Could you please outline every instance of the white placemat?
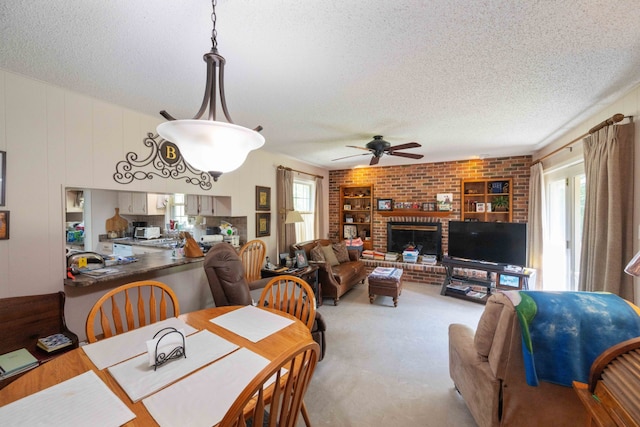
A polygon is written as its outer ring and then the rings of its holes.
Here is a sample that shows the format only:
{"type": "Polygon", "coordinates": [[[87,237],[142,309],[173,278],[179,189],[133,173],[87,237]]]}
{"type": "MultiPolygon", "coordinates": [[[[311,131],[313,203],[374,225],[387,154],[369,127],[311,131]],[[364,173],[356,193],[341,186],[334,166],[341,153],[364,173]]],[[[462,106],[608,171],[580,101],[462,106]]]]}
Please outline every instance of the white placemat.
{"type": "Polygon", "coordinates": [[[88,425],[104,427],[113,427],[120,426],[135,418],[135,414],[121,401],[92,370],[7,405],[0,407],[0,418],[2,426],[49,426],[84,427],[88,425]]]}
{"type": "Polygon", "coordinates": [[[226,355],[240,347],[210,332],[205,330],[187,337],[185,344],[187,357],[170,361],[154,370],[153,366],[149,366],[148,354],[143,354],[108,368],[109,372],[132,400],[135,402],[155,392],[203,366],[226,355]]]}
{"type": "Polygon", "coordinates": [[[143,400],[143,403],[156,421],[162,426],[172,426],[207,427],[219,423],[235,400],[250,381],[263,369],[268,365],[269,360],[245,348],[241,348],[235,352],[143,400]]]}
{"type": "Polygon", "coordinates": [[[211,322],[220,326],[255,343],[280,330],[295,322],[293,320],[280,315],[252,306],[246,306],[210,320],[211,322]]]}
{"type": "Polygon", "coordinates": [[[174,317],[121,334],[81,347],[94,364],[100,370],[146,352],[146,341],[152,339],[154,334],[160,330],[167,327],[173,327],[177,329],[184,329],[186,334],[190,335],[198,330],[188,325],[179,318],[174,317]]]}

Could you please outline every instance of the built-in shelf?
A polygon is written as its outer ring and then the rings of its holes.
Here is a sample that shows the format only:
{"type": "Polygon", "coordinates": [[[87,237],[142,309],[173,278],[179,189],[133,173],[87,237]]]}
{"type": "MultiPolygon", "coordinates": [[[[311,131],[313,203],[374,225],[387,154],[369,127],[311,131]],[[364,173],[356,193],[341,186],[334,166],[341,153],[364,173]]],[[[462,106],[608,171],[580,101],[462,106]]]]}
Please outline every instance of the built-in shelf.
{"type": "Polygon", "coordinates": [[[450,211],[427,211],[404,209],[397,209],[399,210],[387,211],[377,211],[378,214],[383,217],[405,216],[422,217],[448,217],[453,213],[450,211]]]}

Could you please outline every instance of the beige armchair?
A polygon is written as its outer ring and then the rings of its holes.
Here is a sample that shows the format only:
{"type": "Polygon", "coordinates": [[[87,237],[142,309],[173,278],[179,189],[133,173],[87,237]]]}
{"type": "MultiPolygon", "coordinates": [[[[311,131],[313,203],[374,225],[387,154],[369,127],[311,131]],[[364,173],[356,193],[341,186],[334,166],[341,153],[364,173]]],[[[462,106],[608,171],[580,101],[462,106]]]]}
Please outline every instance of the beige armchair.
{"type": "Polygon", "coordinates": [[[537,386],[529,386],[526,381],[522,350],[522,336],[519,322],[514,306],[504,294],[496,293],[489,298],[476,330],[460,324],[452,324],[449,328],[449,364],[450,376],[479,427],[514,426],[514,427],[541,426],[569,427],[585,425],[586,413],[573,389],[543,381],[537,386]]]}

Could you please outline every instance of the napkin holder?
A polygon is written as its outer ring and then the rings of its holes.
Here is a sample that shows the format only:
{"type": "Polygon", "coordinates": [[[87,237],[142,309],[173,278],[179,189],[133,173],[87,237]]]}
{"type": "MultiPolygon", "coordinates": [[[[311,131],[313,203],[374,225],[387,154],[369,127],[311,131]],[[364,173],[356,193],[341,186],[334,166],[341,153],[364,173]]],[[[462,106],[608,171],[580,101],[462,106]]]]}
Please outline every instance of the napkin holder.
{"type": "Polygon", "coordinates": [[[154,339],[160,336],[156,342],[154,371],[160,366],[174,359],[178,359],[183,357],[186,358],[185,342],[185,338],[183,334],[175,328],[171,327],[163,328],[154,335],[154,339]],[[177,345],[168,352],[161,350],[159,353],[159,349],[161,349],[163,340],[168,341],[167,337],[171,336],[173,334],[177,334],[180,336],[182,345],[177,345]]]}

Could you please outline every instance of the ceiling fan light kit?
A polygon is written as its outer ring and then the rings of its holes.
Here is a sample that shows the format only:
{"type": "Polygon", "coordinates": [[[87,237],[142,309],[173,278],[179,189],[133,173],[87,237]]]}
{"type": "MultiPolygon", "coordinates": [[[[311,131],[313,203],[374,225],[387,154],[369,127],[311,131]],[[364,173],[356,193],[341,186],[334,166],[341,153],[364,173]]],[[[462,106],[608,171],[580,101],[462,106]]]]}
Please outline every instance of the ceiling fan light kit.
{"type": "MultiPolygon", "coordinates": [[[[415,159],[420,159],[424,157],[422,154],[407,153],[399,151],[404,149],[417,148],[422,146],[416,142],[412,142],[393,146],[387,141],[385,141],[381,135],[375,135],[373,140],[367,143],[365,147],[363,147],[348,145],[347,147],[370,151],[369,152],[361,155],[373,154],[369,165],[373,166],[379,163],[381,157],[385,154],[415,159]]],[[[341,160],[347,158],[358,156],[358,154],[334,159],[332,161],[341,160]]]]}
{"type": "Polygon", "coordinates": [[[224,71],[225,59],[218,54],[217,45],[216,18],[215,6],[217,2],[212,0],[212,50],[204,55],[204,60],[207,64],[207,75],[205,91],[201,107],[193,119],[181,120],[176,119],[164,110],[159,113],[168,120],[157,127],[158,134],[163,138],[176,144],[185,160],[194,168],[208,172],[216,182],[220,175],[237,169],[244,163],[250,151],[258,149],[264,145],[266,139],[258,133],[263,127],[257,126],[254,130],[234,124],[230,117],[226,104],[224,85],[224,71]],[[227,122],[216,121],[217,90],[220,94],[220,104],[227,122]],[[201,119],[207,110],[207,106],[209,110],[206,119],[201,119]]]}

